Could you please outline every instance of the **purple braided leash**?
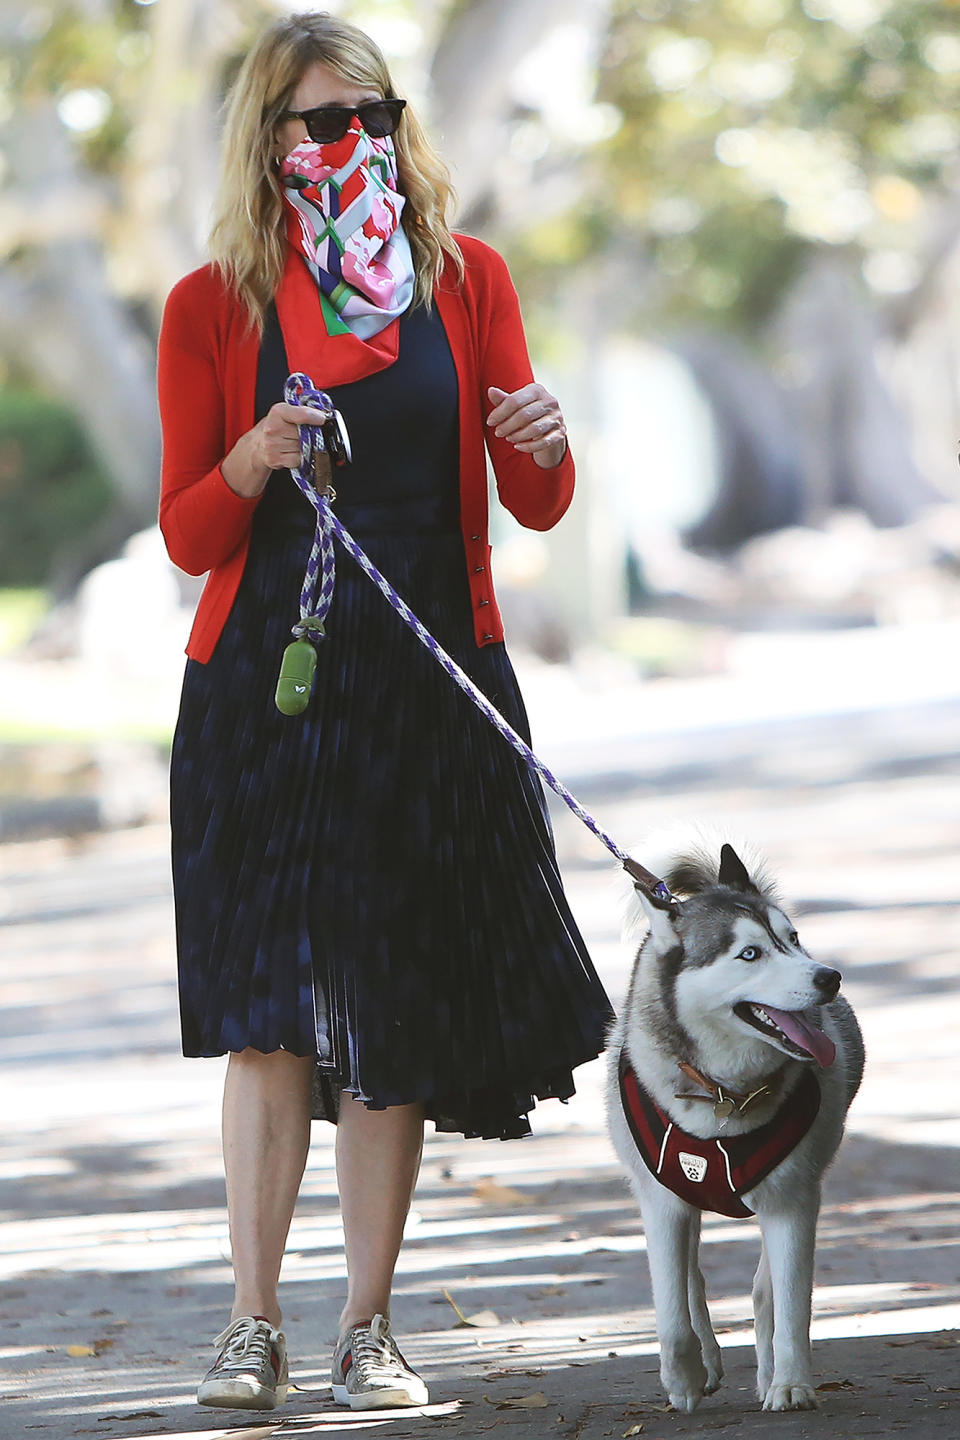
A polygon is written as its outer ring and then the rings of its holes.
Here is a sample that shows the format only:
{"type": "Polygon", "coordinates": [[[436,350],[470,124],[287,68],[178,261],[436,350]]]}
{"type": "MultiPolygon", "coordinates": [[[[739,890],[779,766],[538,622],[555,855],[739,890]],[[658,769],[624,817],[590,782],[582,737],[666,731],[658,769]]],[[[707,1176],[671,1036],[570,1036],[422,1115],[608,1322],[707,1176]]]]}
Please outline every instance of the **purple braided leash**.
{"type": "MultiPolygon", "coordinates": [[[[675,900],[665,883],[630,857],[532,750],[458,664],[435,639],[332,512],[331,502],[336,493],[318,491],[314,482],[317,452],[324,453],[326,447],[319,426],[300,426],[299,431],[301,450],[301,465],[290,473],[317,515],[316,532],[304,576],[300,600],[300,621],[291,628],[296,637],[322,638],[335,584],[334,536],[379,589],[399,617],[513,749],[623,865],[630,875],[665,901],[675,900]],[[318,577],[322,580],[319,597],[313,604],[318,577]]],[[[333,415],[331,397],[314,387],[310,378],[302,374],[292,374],[285,383],[285,400],[292,405],[305,404],[333,415]]]]}

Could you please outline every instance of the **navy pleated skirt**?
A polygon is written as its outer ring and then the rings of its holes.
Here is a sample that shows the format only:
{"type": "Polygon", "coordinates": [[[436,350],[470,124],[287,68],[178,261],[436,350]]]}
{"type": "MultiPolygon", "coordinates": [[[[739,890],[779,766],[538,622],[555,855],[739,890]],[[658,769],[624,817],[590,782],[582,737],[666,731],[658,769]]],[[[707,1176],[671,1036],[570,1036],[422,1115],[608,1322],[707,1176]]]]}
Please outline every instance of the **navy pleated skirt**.
{"type": "MultiPolygon", "coordinates": [[[[188,660],[172,754],[171,815],[183,1049],[188,1056],[216,1055],[248,1048],[316,1056],[315,1115],[335,1120],[341,1088],[376,1108],[419,1101],[439,1129],[499,1139],[530,1133],[527,1113],[538,1098],[571,1096],[573,1068],[599,1054],[611,1010],[562,891],[541,784],[420,644],[353,560],[337,547],[337,582],[309,708],[299,717],[279,714],[273,699],[281,657],[295,619],[315,515],[286,473],[277,472],[257,512],[247,565],[229,618],[208,664],[188,660]]],[[[422,620],[522,735],[529,739],[525,709],[503,644],[477,647],[460,532],[421,525],[417,502],[392,509],[337,506],[343,522],[422,620]]]]}

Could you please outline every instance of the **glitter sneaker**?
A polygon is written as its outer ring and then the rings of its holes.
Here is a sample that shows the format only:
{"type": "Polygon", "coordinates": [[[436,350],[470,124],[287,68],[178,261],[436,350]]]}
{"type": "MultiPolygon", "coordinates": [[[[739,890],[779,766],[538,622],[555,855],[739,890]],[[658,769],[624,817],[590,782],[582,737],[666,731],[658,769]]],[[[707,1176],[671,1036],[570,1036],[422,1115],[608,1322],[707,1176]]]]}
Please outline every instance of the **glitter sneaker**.
{"type": "Polygon", "coordinates": [[[199,1404],[236,1409],[271,1410],[286,1400],[289,1382],[285,1336],[262,1317],[242,1316],[233,1321],[213,1342],[221,1348],[217,1359],[199,1386],[197,1400],[199,1404]]]}
{"type": "Polygon", "coordinates": [[[389,1321],[379,1313],[369,1323],[363,1322],[355,1325],[340,1338],[334,1351],[332,1366],[332,1389],[335,1402],[356,1409],[369,1409],[426,1405],[429,1398],[427,1385],[410,1367],[399,1350],[391,1333],[389,1321]]]}

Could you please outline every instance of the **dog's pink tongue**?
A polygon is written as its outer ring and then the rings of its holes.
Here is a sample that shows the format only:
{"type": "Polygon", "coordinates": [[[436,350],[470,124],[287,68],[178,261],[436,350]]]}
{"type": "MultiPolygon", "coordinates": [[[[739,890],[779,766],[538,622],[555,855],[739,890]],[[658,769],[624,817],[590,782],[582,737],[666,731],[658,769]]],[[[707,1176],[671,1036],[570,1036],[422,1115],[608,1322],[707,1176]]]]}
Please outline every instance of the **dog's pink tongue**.
{"type": "Polygon", "coordinates": [[[813,1057],[821,1067],[829,1067],[834,1062],[836,1051],[834,1043],[823,1031],[807,1022],[800,1014],[793,1012],[786,1012],[764,1005],[764,1010],[790,1039],[813,1057]]]}

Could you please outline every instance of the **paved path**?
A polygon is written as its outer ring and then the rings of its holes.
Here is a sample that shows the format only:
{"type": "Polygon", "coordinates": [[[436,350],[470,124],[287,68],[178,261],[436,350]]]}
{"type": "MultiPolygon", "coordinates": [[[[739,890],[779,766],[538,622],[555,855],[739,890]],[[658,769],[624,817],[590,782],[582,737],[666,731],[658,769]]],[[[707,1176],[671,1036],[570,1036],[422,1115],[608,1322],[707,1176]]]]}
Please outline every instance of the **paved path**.
{"type": "MultiPolygon", "coordinates": [[[[502,1145],[430,1137],[399,1273],[395,1318],[409,1355],[427,1374],[435,1403],[426,1414],[352,1418],[333,1408],[323,1385],[344,1283],[328,1127],[318,1126],[284,1271],[286,1322],[298,1391],[282,1412],[281,1434],[477,1435],[510,1426],[516,1435],[593,1440],[642,1428],[642,1440],[705,1436],[730,1428],[745,1436],[957,1436],[960,1431],[960,1124],[957,1119],[960,753],[960,705],[945,704],[646,738],[642,747],[625,735],[598,754],[572,739],[548,755],[619,839],[628,841],[668,819],[716,819],[762,843],[787,893],[800,903],[807,946],[840,966],[865,1029],[871,1061],[843,1152],[828,1182],[819,1249],[814,1352],[824,1408],[816,1415],[762,1416],[752,1396],[748,1295],[757,1242],[752,1222],[707,1221],[704,1266],[729,1373],[724,1388],[691,1417],[667,1412],[659,1389],[642,1233],[602,1130],[598,1065],[583,1067],[575,1102],[539,1108],[532,1141],[502,1145]],[[489,1309],[498,1319],[488,1327],[459,1327],[445,1289],[468,1315],[489,1309]]],[[[211,1436],[271,1433],[238,1413],[200,1410],[191,1395],[229,1301],[229,1269],[217,1133],[221,1062],[179,1059],[165,830],[158,826],[77,840],[0,846],[0,1073],[4,1119],[0,1168],[0,1436],[211,1436]]],[[[576,912],[613,998],[621,996],[631,956],[619,939],[621,899],[602,850],[564,811],[556,817],[559,850],[576,912]]]]}

